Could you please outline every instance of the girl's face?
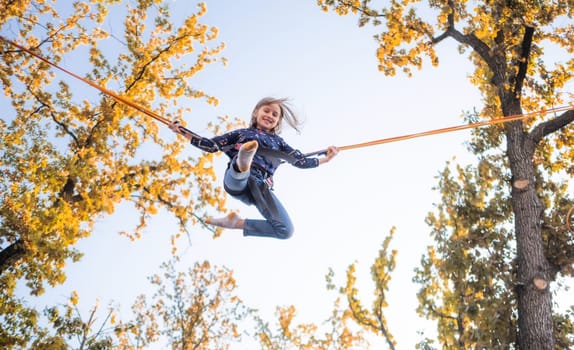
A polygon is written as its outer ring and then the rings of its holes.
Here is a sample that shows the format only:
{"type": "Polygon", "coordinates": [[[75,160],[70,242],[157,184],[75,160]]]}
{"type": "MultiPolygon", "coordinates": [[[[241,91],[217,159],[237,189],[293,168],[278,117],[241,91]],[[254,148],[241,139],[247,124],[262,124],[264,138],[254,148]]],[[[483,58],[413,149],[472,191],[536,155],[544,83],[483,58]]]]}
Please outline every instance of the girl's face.
{"type": "Polygon", "coordinates": [[[272,104],[268,105],[264,105],[255,111],[255,115],[256,127],[261,130],[269,133],[277,126],[280,121],[281,111],[281,107],[277,104],[272,104]]]}

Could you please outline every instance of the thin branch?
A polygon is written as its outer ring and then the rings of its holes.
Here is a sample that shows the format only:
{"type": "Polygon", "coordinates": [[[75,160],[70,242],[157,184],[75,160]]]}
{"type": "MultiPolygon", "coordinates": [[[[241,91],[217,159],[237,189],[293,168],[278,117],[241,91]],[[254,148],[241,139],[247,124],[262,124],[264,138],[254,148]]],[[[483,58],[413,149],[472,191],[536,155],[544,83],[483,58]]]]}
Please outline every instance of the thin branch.
{"type": "Polygon", "coordinates": [[[376,317],[379,324],[379,329],[385,339],[387,343],[387,344],[391,350],[395,350],[395,344],[389,329],[386,327],[386,323],[384,318],[384,314],[382,310],[383,306],[384,299],[385,298],[381,297],[378,304],[376,309],[375,312],[376,317]]]}
{"type": "MultiPolygon", "coordinates": [[[[148,62],[144,64],[130,85],[128,85],[124,91],[126,93],[131,90],[132,87],[141,79],[142,79],[149,66],[155,61],[161,57],[164,53],[169,52],[173,46],[172,42],[165,47],[159,50],[157,54],[150,58],[148,62]]],[[[176,43],[181,40],[182,40],[188,36],[183,34],[182,36],[176,38],[172,41],[176,43]]]]}
{"type": "Polygon", "coordinates": [[[376,12],[370,11],[370,9],[365,6],[361,6],[359,7],[354,5],[350,2],[345,1],[341,1],[341,4],[346,6],[366,16],[371,17],[377,18],[378,17],[383,17],[386,15],[380,14],[376,14],[376,12]]]}
{"type": "Polygon", "coordinates": [[[36,100],[40,105],[31,115],[38,113],[42,108],[48,108],[50,117],[55,123],[63,129],[65,133],[73,139],[77,146],[79,146],[79,141],[77,137],[70,129],[67,125],[59,121],[50,105],[42,100],[42,98],[37,94],[27,85],[27,90],[36,100]]]}
{"type": "Polygon", "coordinates": [[[430,311],[437,316],[442,318],[454,320],[458,322],[458,317],[448,315],[437,310],[431,305],[430,307],[429,305],[429,311],[430,311]]]}
{"type": "Polygon", "coordinates": [[[455,28],[454,9],[454,0],[449,0],[448,3],[451,10],[447,17],[448,23],[448,27],[445,32],[431,40],[432,44],[436,44],[445,39],[450,37],[458,42],[469,46],[482,57],[493,70],[492,63],[494,63],[493,56],[491,55],[489,46],[477,37],[474,33],[464,34],[455,28]]]}

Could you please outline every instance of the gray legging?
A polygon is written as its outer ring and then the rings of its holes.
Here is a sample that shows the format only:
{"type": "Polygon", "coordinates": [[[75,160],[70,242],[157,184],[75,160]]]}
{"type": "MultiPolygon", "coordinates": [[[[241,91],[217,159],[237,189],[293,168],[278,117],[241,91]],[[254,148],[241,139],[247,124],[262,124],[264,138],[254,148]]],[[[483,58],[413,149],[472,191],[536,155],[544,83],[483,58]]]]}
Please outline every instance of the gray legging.
{"type": "Polygon", "coordinates": [[[260,220],[246,219],[244,226],[243,235],[248,236],[269,237],[281,239],[287,239],[291,237],[294,230],[293,225],[285,209],[278,199],[274,194],[265,180],[265,175],[256,168],[252,168],[250,172],[240,173],[233,169],[233,166],[228,166],[224,179],[224,187],[227,192],[234,197],[249,205],[255,205],[261,214],[266,220],[260,220]]]}

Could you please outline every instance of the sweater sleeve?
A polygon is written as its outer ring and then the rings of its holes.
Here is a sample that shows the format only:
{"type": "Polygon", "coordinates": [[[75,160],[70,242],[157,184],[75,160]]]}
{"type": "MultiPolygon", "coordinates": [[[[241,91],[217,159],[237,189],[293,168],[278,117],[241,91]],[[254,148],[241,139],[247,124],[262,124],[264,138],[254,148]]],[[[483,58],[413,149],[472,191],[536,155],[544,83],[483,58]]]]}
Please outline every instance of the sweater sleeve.
{"type": "Polygon", "coordinates": [[[238,131],[233,131],[228,133],[218,136],[212,138],[200,137],[193,137],[190,142],[194,146],[200,149],[200,150],[212,153],[219,151],[225,152],[227,147],[234,145],[236,143],[238,136],[238,131]]]}
{"type": "Polygon", "coordinates": [[[314,168],[319,166],[319,159],[314,157],[306,157],[298,150],[294,150],[293,153],[289,154],[296,160],[291,164],[294,166],[300,168],[314,168]]]}
{"type": "Polygon", "coordinates": [[[300,151],[295,149],[285,142],[286,141],[281,140],[281,152],[287,156],[285,158],[289,163],[298,168],[314,168],[319,166],[319,159],[314,157],[307,157],[300,151]]]}

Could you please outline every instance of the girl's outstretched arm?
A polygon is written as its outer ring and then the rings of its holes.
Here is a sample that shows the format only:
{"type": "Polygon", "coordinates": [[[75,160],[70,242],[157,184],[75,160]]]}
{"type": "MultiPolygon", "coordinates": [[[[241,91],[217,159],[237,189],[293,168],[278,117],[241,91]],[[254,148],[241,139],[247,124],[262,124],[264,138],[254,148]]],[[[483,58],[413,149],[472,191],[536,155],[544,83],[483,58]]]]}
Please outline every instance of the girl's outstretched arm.
{"type": "Polygon", "coordinates": [[[192,145],[204,151],[211,152],[211,153],[215,152],[220,151],[220,147],[216,142],[211,139],[203,137],[199,135],[195,134],[182,126],[179,121],[173,121],[168,126],[172,131],[183,136],[189,140],[192,145]]]}

